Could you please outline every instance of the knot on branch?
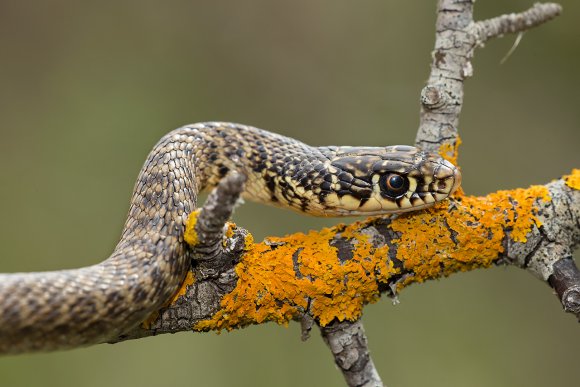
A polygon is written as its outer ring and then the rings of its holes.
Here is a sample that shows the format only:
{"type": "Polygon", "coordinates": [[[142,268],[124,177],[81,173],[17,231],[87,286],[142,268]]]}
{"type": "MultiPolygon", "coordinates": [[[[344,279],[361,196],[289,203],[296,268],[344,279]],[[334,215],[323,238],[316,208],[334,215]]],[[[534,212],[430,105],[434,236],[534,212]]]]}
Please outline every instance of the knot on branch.
{"type": "Polygon", "coordinates": [[[420,100],[422,105],[427,109],[432,110],[438,109],[446,105],[448,100],[447,95],[444,90],[441,86],[433,85],[427,85],[422,89],[421,94],[420,100]]]}

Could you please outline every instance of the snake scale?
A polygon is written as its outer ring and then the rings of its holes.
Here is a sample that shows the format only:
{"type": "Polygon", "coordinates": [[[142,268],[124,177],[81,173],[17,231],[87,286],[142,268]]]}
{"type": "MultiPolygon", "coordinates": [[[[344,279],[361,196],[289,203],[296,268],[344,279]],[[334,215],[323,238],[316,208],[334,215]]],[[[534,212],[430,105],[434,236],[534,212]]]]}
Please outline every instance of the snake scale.
{"type": "Polygon", "coordinates": [[[448,197],[460,184],[461,176],[457,168],[437,155],[428,154],[410,146],[370,147],[312,147],[293,139],[248,126],[230,123],[210,122],[185,126],[170,132],[161,139],[150,153],[138,177],[131,200],[128,216],[119,242],[109,258],[98,264],[77,269],[46,272],[0,274],[0,354],[65,349],[108,341],[138,324],[155,311],[177,290],[190,266],[191,253],[182,239],[188,214],[195,208],[198,192],[215,186],[231,169],[247,176],[243,197],[317,216],[335,216],[397,213],[425,208],[448,197]]]}

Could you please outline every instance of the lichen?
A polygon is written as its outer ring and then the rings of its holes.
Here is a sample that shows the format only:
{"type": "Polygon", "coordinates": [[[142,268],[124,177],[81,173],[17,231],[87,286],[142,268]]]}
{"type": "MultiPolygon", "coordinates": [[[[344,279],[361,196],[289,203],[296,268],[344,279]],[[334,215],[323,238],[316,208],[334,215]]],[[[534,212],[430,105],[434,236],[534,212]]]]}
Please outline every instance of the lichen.
{"type": "Polygon", "coordinates": [[[227,246],[227,240],[226,238],[230,238],[233,237],[234,233],[234,231],[236,228],[237,227],[235,223],[231,222],[227,222],[226,225],[226,230],[224,233],[225,238],[224,238],[223,237],[222,246],[225,247],[227,246]]]}
{"type": "MultiPolygon", "coordinates": [[[[449,144],[451,143],[446,142],[440,145],[438,152],[440,156],[453,164],[453,165],[458,166],[459,148],[462,142],[461,137],[457,136],[454,144],[449,144]]],[[[454,194],[455,197],[464,195],[463,187],[461,185],[454,194]]]]}
{"type": "Polygon", "coordinates": [[[337,248],[329,244],[335,235],[345,229],[343,225],[332,228],[326,228],[316,232],[312,231],[307,234],[300,233],[278,238],[269,238],[263,243],[253,244],[236,267],[238,282],[236,288],[223,298],[220,309],[211,319],[197,323],[195,330],[231,329],[249,324],[270,321],[285,325],[303,311],[308,310],[324,326],[334,319],[341,320],[355,320],[361,316],[363,306],[370,302],[375,302],[379,296],[378,283],[387,281],[396,271],[391,263],[385,260],[386,247],[374,248],[366,235],[352,233],[353,245],[352,258],[343,262],[339,261],[337,248]]]}
{"type": "Polygon", "coordinates": [[[566,176],[564,176],[564,180],[567,186],[576,190],[580,190],[580,169],[573,169],[571,174],[566,176]]]}
{"type": "Polygon", "coordinates": [[[503,242],[508,231],[512,240],[523,243],[532,227],[541,225],[535,213],[534,201],[538,200],[549,201],[550,197],[547,188],[543,186],[533,186],[527,189],[518,189],[493,193],[484,197],[462,196],[456,199],[450,211],[447,203],[443,203],[423,212],[411,215],[400,216],[391,223],[391,228],[402,236],[392,242],[398,245],[397,257],[413,275],[407,276],[398,286],[398,290],[413,282],[418,282],[480,267],[489,267],[504,251],[503,242]]]}
{"type": "Polygon", "coordinates": [[[197,232],[195,230],[195,225],[197,222],[197,218],[201,210],[197,209],[190,213],[184,235],[184,240],[191,246],[196,246],[199,240],[197,232]]]}
{"type": "Polygon", "coordinates": [[[438,151],[439,155],[454,165],[458,165],[458,157],[459,153],[458,151],[460,144],[461,146],[462,141],[458,135],[454,144],[451,144],[447,142],[441,144],[438,151]]]}

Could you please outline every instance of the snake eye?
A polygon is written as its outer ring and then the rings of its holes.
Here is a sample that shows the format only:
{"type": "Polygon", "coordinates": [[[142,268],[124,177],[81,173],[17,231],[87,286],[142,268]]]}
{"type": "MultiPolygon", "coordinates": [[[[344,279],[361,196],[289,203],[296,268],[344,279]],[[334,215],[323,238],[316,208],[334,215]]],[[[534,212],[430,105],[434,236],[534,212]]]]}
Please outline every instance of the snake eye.
{"type": "Polygon", "coordinates": [[[379,182],[379,186],[383,194],[389,197],[393,198],[397,198],[404,195],[408,191],[409,185],[409,181],[406,177],[396,174],[385,174],[380,177],[379,182]]]}

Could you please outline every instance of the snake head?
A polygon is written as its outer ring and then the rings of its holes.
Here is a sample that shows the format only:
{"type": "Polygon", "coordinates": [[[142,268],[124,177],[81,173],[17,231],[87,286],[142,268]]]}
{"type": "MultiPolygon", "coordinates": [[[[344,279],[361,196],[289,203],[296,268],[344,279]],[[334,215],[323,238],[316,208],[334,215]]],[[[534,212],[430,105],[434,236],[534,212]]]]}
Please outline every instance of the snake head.
{"type": "Polygon", "coordinates": [[[426,208],[449,197],[461,184],[461,174],[458,168],[438,155],[425,152],[414,147],[398,145],[379,148],[371,147],[339,147],[329,160],[328,171],[334,176],[330,191],[321,192],[319,196],[324,207],[324,216],[367,215],[407,212],[426,208]]]}

